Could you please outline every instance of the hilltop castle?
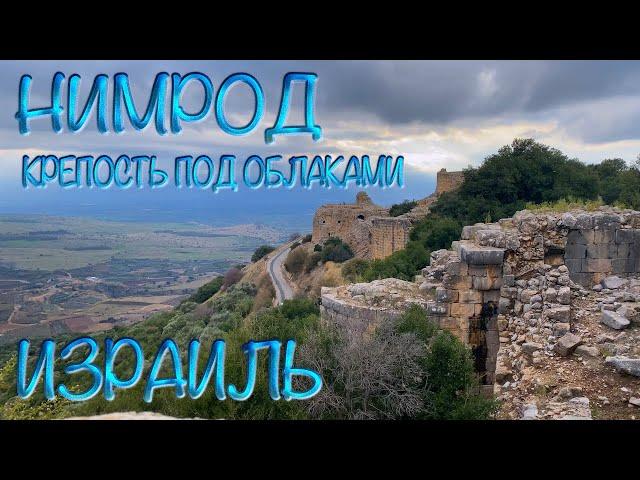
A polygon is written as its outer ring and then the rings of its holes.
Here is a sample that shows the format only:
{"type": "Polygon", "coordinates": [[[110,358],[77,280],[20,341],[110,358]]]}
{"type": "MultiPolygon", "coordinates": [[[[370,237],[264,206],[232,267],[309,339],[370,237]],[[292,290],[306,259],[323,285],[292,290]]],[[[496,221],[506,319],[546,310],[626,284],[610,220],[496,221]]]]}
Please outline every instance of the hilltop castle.
{"type": "Polygon", "coordinates": [[[448,172],[444,168],[437,173],[437,184],[435,193],[417,202],[417,206],[405,214],[395,217],[389,216],[389,209],[374,204],[366,192],[358,192],[355,204],[331,204],[321,206],[314,215],[312,240],[316,243],[322,243],[330,237],[338,237],[350,245],[357,257],[369,259],[382,259],[405,247],[409,239],[409,232],[413,223],[427,215],[430,206],[440,194],[457,189],[461,184],[464,178],[464,172],[448,172]]]}

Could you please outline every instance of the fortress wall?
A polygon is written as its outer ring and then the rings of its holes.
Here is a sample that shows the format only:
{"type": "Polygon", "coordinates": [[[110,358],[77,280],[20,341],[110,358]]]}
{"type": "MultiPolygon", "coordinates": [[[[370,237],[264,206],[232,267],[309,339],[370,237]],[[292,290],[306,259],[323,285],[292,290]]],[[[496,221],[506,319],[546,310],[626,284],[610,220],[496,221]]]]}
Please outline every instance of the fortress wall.
{"type": "Polygon", "coordinates": [[[371,219],[371,258],[376,259],[382,259],[387,257],[393,253],[404,248],[409,240],[409,233],[411,225],[410,221],[406,219],[397,217],[376,217],[371,219]]]}
{"type": "Polygon", "coordinates": [[[564,255],[564,263],[567,267],[572,280],[586,287],[599,282],[605,277],[611,274],[619,275],[640,272],[640,229],[621,229],[616,217],[586,217],[583,222],[582,228],[570,230],[567,237],[564,255]]]}

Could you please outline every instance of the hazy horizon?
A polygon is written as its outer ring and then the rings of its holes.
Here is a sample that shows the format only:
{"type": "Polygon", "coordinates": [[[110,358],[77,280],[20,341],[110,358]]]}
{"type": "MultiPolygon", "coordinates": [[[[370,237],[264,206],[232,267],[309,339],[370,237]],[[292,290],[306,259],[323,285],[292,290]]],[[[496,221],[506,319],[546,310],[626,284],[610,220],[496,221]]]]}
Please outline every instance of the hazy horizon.
{"type": "MultiPolygon", "coordinates": [[[[240,161],[251,154],[314,155],[403,155],[405,159],[405,188],[365,189],[376,203],[387,206],[408,199],[424,198],[435,190],[435,173],[443,167],[453,171],[477,165],[515,138],[533,138],[586,163],[596,163],[608,158],[622,158],[630,164],[640,152],[640,62],[630,61],[171,61],[1,61],[0,74],[0,213],[68,215],[85,215],[137,221],[148,218],[159,221],[180,219],[215,223],[271,222],[283,216],[301,224],[320,204],[352,202],[359,187],[325,189],[316,185],[312,188],[224,191],[177,190],[172,184],[157,190],[80,189],[63,190],[54,182],[45,189],[21,188],[21,163],[23,154],[89,155],[154,154],[168,172],[174,156],[235,154],[240,161]],[[65,107],[68,77],[74,73],[82,74],[79,101],[82,107],[94,78],[99,73],[107,74],[111,83],[114,73],[127,71],[138,111],[146,104],[156,73],[201,71],[212,79],[215,92],[226,75],[238,72],[252,73],[266,91],[265,117],[250,135],[235,137],[222,133],[211,114],[201,122],[184,125],[181,134],[159,136],[152,127],[137,133],[127,123],[124,134],[99,134],[93,109],[84,129],[74,134],[67,131],[52,133],[50,119],[33,119],[30,136],[20,136],[16,119],[19,80],[24,73],[33,76],[30,109],[49,106],[52,77],[59,70],[66,75],[62,96],[65,107]],[[309,135],[279,138],[271,145],[264,144],[264,130],[272,126],[279,106],[284,74],[295,70],[318,73],[315,118],[324,131],[320,142],[313,142],[309,135]]],[[[241,125],[253,111],[253,100],[243,88],[231,90],[224,107],[230,120],[241,125]]],[[[187,111],[195,111],[201,103],[201,90],[188,88],[181,102],[187,111]]],[[[293,90],[289,125],[299,119],[303,93],[293,90]]]]}

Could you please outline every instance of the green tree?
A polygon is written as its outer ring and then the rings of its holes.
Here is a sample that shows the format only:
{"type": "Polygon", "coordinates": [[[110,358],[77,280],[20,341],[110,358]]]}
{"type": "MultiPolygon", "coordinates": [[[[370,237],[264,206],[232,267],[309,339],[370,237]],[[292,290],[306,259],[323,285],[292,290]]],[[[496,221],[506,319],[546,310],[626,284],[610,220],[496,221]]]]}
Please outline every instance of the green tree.
{"type": "Polygon", "coordinates": [[[274,247],[270,245],[260,245],[254,252],[251,258],[252,263],[253,262],[257,262],[258,261],[268,254],[275,250],[275,247],[274,247]]]}
{"type": "Polygon", "coordinates": [[[395,204],[390,207],[389,212],[390,217],[396,217],[404,214],[408,212],[417,206],[417,202],[413,201],[405,200],[399,204],[395,204]]]}
{"type": "Polygon", "coordinates": [[[295,275],[302,273],[307,263],[308,258],[308,254],[304,248],[295,248],[288,254],[284,263],[286,270],[295,275]]]}
{"type": "Polygon", "coordinates": [[[341,270],[342,276],[347,280],[354,283],[362,280],[365,273],[370,264],[368,260],[356,258],[353,258],[344,263],[341,270]]]}
{"type": "Polygon", "coordinates": [[[224,282],[224,277],[220,276],[214,278],[214,279],[198,288],[196,292],[189,297],[188,301],[197,303],[201,303],[207,300],[220,290],[224,282]]]}
{"type": "Polygon", "coordinates": [[[320,252],[322,262],[332,261],[338,263],[340,263],[353,258],[354,254],[350,246],[337,237],[331,237],[325,241],[320,252]]]}

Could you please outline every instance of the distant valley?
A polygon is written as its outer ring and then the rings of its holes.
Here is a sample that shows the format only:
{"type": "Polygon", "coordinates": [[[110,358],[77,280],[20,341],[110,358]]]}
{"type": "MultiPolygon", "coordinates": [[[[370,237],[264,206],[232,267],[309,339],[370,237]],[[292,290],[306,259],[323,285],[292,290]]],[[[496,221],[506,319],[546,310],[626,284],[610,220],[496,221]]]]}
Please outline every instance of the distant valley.
{"type": "Polygon", "coordinates": [[[137,322],[155,312],[170,309],[200,286],[235,265],[246,263],[257,246],[266,243],[281,243],[289,232],[261,224],[246,224],[215,227],[200,223],[112,222],[80,217],[60,217],[36,215],[1,215],[0,220],[0,345],[25,337],[49,336],[69,332],[93,332],[111,329],[115,325],[125,325],[137,322]]]}

